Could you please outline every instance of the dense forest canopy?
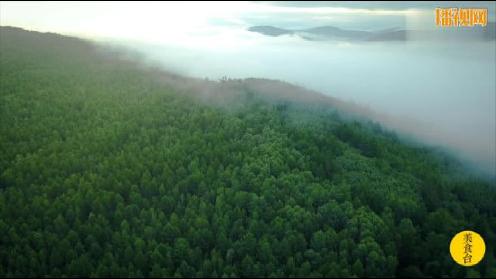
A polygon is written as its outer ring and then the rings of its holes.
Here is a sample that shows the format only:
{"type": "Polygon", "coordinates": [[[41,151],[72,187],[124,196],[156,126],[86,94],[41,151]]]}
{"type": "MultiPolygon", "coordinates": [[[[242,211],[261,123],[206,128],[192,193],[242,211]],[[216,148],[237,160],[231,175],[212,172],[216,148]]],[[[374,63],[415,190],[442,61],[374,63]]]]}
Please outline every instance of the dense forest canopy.
{"type": "Polygon", "coordinates": [[[281,94],[269,98],[249,86],[250,80],[236,81],[244,85],[229,99],[229,90],[213,97],[224,101],[215,103],[203,98],[195,98],[195,87],[177,85],[195,81],[164,74],[122,59],[85,41],[53,34],[30,32],[14,28],[0,27],[0,276],[179,276],[183,277],[322,276],[445,276],[456,277],[475,276],[496,277],[496,192],[494,183],[473,176],[452,158],[431,148],[408,145],[377,124],[349,119],[330,105],[305,105],[281,94]],[[472,269],[456,265],[449,255],[449,242],[456,233],[468,229],[481,233],[486,243],[485,259],[472,269]]]}

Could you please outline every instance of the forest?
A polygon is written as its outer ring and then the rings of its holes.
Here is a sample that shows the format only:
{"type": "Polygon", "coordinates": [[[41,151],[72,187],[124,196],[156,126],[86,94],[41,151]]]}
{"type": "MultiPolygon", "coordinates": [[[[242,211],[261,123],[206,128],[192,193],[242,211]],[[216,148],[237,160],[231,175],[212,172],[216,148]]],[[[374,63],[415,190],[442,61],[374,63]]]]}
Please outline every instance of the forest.
{"type": "MultiPolygon", "coordinates": [[[[374,122],[352,117],[328,104],[306,104],[281,94],[269,98],[249,86],[250,80],[236,80],[239,89],[229,97],[229,88],[211,98],[200,97],[201,90],[186,86],[189,79],[166,74],[87,41],[50,33],[38,33],[10,27],[0,27],[0,277],[50,277],[73,276],[100,277],[496,277],[496,182],[472,174],[457,159],[438,148],[407,142],[393,132],[374,122]],[[455,263],[449,253],[449,241],[457,233],[467,229],[476,231],[484,237],[486,248],[485,258],[476,267],[466,268],[455,263]]],[[[223,81],[211,81],[221,88],[223,81]]]]}

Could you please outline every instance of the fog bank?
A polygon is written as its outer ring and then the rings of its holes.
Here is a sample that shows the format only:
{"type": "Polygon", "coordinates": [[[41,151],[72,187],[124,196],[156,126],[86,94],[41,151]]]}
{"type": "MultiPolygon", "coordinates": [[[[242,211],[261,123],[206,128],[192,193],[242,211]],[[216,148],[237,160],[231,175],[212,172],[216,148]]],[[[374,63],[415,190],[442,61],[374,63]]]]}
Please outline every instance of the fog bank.
{"type": "Polygon", "coordinates": [[[388,116],[387,126],[415,136],[429,144],[439,145],[452,150],[460,157],[487,173],[494,175],[496,164],[496,122],[495,41],[466,43],[460,42],[369,42],[365,43],[309,42],[293,36],[285,36],[269,39],[257,34],[236,33],[244,38],[233,38],[218,49],[214,48],[121,42],[119,44],[142,54],[148,62],[183,75],[201,78],[219,79],[223,77],[236,78],[267,78],[287,81],[347,101],[356,103],[388,116]],[[229,48],[229,43],[237,45],[229,48]]]}

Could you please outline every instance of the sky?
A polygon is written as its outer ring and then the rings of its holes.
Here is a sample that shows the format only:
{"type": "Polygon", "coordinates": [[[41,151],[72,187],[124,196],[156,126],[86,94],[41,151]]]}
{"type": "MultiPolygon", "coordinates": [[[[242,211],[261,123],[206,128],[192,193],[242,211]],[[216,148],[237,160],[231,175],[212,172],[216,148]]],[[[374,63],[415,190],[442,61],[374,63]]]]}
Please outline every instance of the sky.
{"type": "Polygon", "coordinates": [[[282,28],[299,29],[328,25],[348,29],[373,31],[391,28],[412,29],[436,29],[433,10],[437,7],[479,7],[488,8],[489,21],[494,23],[496,2],[391,2],[387,1],[365,2],[291,2],[0,2],[0,25],[21,27],[29,30],[58,33],[86,38],[106,43],[115,43],[142,54],[147,61],[187,76],[216,79],[225,76],[236,78],[258,77],[283,80],[370,108],[379,112],[425,124],[422,131],[415,126],[403,127],[428,143],[439,144],[458,151],[475,165],[496,175],[496,62],[495,42],[430,42],[353,44],[345,42],[334,43],[305,41],[295,36],[269,37],[246,30],[252,25],[271,25],[282,28]]]}
{"type": "Polygon", "coordinates": [[[278,27],[298,29],[326,25],[332,25],[343,28],[366,30],[378,30],[388,28],[432,28],[434,8],[438,6],[453,7],[469,6],[474,7],[488,7],[490,20],[494,20],[494,2],[478,2],[462,3],[444,2],[440,5],[428,2],[314,2],[308,2],[0,2],[0,25],[10,25],[32,30],[55,32],[89,38],[113,38],[152,42],[181,42],[185,44],[199,44],[208,45],[214,36],[220,40],[229,32],[238,32],[254,25],[274,25],[278,27]]]}

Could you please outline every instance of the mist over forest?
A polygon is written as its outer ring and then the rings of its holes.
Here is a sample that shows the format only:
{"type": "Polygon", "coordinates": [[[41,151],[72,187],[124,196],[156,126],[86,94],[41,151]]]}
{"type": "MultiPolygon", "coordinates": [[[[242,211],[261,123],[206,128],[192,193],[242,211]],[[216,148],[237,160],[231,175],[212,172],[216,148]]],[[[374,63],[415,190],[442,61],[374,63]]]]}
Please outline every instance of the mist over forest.
{"type": "Polygon", "coordinates": [[[255,277],[391,277],[410,278],[439,277],[496,278],[496,122],[496,59],[494,2],[443,2],[457,7],[488,8],[488,25],[484,27],[439,29],[432,16],[437,4],[425,2],[381,2],[321,3],[313,2],[225,2],[119,3],[0,2],[0,232],[0,277],[182,277],[186,278],[255,277]]]}
{"type": "Polygon", "coordinates": [[[223,78],[266,78],[284,81],[365,107],[382,115],[380,122],[408,137],[412,137],[422,143],[441,147],[456,155],[470,167],[486,176],[496,177],[496,67],[495,62],[496,22],[494,2],[445,2],[443,6],[488,8],[487,26],[444,28],[435,25],[435,10],[439,5],[426,2],[399,2],[370,4],[366,2],[342,3],[294,2],[268,3],[252,2],[230,3],[150,3],[143,5],[134,2],[119,4],[103,3],[66,5],[53,3],[44,5],[24,3],[17,4],[4,2],[0,11],[3,25],[11,25],[39,31],[54,32],[86,38],[133,54],[140,63],[147,63],[184,76],[215,80],[223,78]],[[272,35],[270,30],[280,30],[272,35]]]}
{"type": "Polygon", "coordinates": [[[161,45],[119,44],[122,48],[138,52],[150,64],[187,76],[217,80],[224,77],[235,78],[267,78],[285,81],[358,105],[382,115],[375,119],[388,127],[428,144],[443,147],[486,175],[494,176],[496,167],[496,89],[495,41],[478,41],[471,43],[460,41],[361,42],[357,43],[323,42],[309,42],[290,36],[267,40],[263,38],[261,43],[242,45],[228,51],[215,49],[171,47],[161,45]]]}

